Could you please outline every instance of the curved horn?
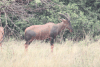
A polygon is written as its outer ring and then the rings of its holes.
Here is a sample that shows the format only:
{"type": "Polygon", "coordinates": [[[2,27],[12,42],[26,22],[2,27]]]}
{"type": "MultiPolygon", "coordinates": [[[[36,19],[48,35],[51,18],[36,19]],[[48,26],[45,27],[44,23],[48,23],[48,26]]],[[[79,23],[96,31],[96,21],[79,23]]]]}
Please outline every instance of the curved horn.
{"type": "Polygon", "coordinates": [[[59,13],[60,16],[62,16],[67,20],[69,19],[63,14],[59,13]]]}
{"type": "Polygon", "coordinates": [[[59,15],[65,17],[66,20],[70,20],[70,17],[66,12],[65,15],[60,13],[59,14],[59,15]],[[65,16],[66,14],[67,16],[65,16]],[[68,18],[66,17],[68,16],[68,18]]]}
{"type": "Polygon", "coordinates": [[[66,13],[65,13],[68,17],[69,21],[70,20],[70,16],[66,13]]]}
{"type": "Polygon", "coordinates": [[[65,15],[60,13],[58,14],[61,16],[63,16],[66,20],[70,20],[69,15],[66,13],[65,15]],[[65,16],[66,14],[67,16],[65,16]],[[68,18],[66,17],[68,16],[68,18]]]}

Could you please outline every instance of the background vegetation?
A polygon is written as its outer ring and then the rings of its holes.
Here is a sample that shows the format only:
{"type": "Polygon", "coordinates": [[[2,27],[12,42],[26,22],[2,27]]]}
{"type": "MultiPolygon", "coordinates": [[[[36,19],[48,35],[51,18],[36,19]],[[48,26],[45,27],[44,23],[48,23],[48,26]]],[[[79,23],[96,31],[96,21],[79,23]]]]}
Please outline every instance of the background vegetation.
{"type": "Polygon", "coordinates": [[[82,40],[86,38],[86,35],[88,35],[91,41],[91,38],[95,40],[98,40],[100,31],[100,4],[99,0],[5,0],[7,1],[4,0],[0,1],[0,25],[4,27],[5,28],[5,32],[6,36],[10,36],[18,38],[23,38],[24,34],[24,32],[25,28],[31,25],[35,25],[44,24],[50,22],[57,23],[62,22],[58,19],[61,18],[63,18],[59,16],[59,13],[68,13],[71,19],[71,23],[74,31],[75,32],[71,33],[67,30],[65,31],[64,38],[71,39],[69,40],[77,41],[82,40]]]}
{"type": "Polygon", "coordinates": [[[1,44],[3,44],[1,48],[0,46],[0,67],[43,67],[86,67],[100,67],[100,41],[99,37],[100,29],[100,4],[99,0],[0,0],[0,25],[4,27],[6,37],[10,37],[8,41],[5,38],[5,41],[1,44]],[[67,41],[66,42],[62,42],[62,44],[55,43],[54,46],[54,51],[55,52],[51,53],[50,44],[48,43],[42,43],[39,41],[33,41],[31,45],[28,47],[28,51],[26,54],[24,44],[25,44],[25,40],[20,40],[22,41],[16,40],[15,39],[15,38],[22,39],[24,38],[24,32],[25,28],[31,25],[45,24],[46,23],[50,22],[57,23],[62,22],[58,19],[60,18],[64,18],[59,16],[59,13],[68,13],[71,19],[71,23],[73,28],[73,33],[70,33],[67,29],[65,32],[64,37],[67,41]],[[95,40],[99,40],[95,42],[94,43],[95,40]],[[74,41],[79,41],[77,42],[72,42],[74,41]],[[1,49],[2,47],[2,51],[1,49]]]}

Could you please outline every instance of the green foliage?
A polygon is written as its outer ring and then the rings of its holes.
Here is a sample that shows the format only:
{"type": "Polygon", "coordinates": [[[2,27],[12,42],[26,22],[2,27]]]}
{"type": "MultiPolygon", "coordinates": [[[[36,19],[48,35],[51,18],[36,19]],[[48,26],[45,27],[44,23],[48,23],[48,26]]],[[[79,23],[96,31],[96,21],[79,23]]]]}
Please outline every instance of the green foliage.
{"type": "MultiPolygon", "coordinates": [[[[23,36],[23,33],[26,27],[33,25],[40,25],[50,22],[57,23],[62,22],[58,19],[62,17],[59,16],[59,13],[68,13],[71,19],[71,21],[70,19],[73,29],[74,32],[73,33],[69,33],[69,31],[67,30],[64,35],[64,37],[75,40],[79,40],[84,39],[87,34],[88,34],[92,37],[94,38],[95,36],[97,37],[99,35],[100,31],[100,14],[99,16],[100,10],[100,2],[92,0],[53,0],[52,2],[56,3],[56,5],[52,4],[54,3],[50,3],[47,5],[48,4],[43,4],[39,1],[41,0],[37,0],[36,2],[34,1],[30,2],[28,6],[26,7],[25,5],[25,8],[29,8],[29,7],[33,10],[39,7],[42,8],[46,7],[48,9],[35,12],[31,12],[27,10],[28,13],[35,16],[31,17],[27,17],[28,21],[27,23],[26,19],[23,19],[17,20],[17,17],[13,17],[14,20],[13,20],[18,27],[20,27],[20,30],[18,30],[23,36]],[[55,6],[51,6],[49,9],[48,6],[49,5],[51,5],[50,4],[55,6]]],[[[5,25],[5,19],[3,14],[1,17],[3,25],[5,25]]],[[[12,27],[13,27],[13,26],[9,20],[6,20],[9,22],[9,26],[12,27]]],[[[1,2],[0,4],[2,4],[1,2]]]]}

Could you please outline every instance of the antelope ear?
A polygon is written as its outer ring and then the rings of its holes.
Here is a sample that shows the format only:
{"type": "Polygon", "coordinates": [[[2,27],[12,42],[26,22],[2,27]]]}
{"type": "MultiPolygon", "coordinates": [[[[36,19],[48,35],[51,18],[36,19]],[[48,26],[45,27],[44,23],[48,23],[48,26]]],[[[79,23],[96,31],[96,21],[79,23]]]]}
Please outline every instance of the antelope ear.
{"type": "Polygon", "coordinates": [[[65,23],[65,20],[64,19],[60,19],[61,21],[65,23]]]}
{"type": "Polygon", "coordinates": [[[59,19],[63,22],[65,21],[63,19],[59,19]]]}
{"type": "Polygon", "coordinates": [[[61,19],[60,19],[61,21],[63,20],[61,19]]]}

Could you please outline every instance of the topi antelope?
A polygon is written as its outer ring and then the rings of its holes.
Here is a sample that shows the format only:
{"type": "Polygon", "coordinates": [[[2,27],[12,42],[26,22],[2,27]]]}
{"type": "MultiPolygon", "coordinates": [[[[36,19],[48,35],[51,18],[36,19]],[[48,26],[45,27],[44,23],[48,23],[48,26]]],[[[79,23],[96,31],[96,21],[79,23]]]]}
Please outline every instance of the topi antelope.
{"type": "Polygon", "coordinates": [[[59,19],[63,22],[61,22],[57,24],[55,24],[51,22],[47,23],[43,25],[33,25],[29,27],[28,26],[25,30],[25,37],[26,43],[24,44],[25,46],[25,50],[27,51],[29,44],[34,40],[41,40],[48,39],[49,38],[51,46],[51,52],[53,52],[54,44],[54,40],[59,33],[66,28],[69,29],[70,33],[71,32],[73,31],[70,21],[68,14],[67,14],[63,15],[65,14],[60,14],[60,16],[62,16],[66,19],[59,19]],[[65,16],[66,15],[68,16],[68,18],[65,16]]]}

